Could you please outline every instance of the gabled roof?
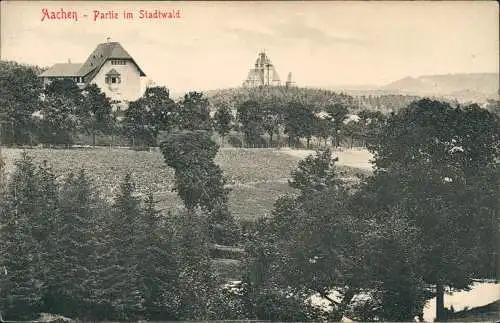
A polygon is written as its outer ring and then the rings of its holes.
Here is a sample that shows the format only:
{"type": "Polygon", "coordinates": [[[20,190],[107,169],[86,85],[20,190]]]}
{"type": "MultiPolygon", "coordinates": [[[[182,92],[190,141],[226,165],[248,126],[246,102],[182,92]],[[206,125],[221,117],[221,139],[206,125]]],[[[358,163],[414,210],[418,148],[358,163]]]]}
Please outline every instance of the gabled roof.
{"type": "Polygon", "coordinates": [[[39,75],[41,77],[51,77],[74,76],[81,76],[81,74],[79,74],[79,70],[80,70],[83,64],[79,63],[60,63],[54,65],[39,75]]]}
{"type": "Polygon", "coordinates": [[[117,42],[108,42],[104,43],[100,43],[97,47],[90,55],[79,71],[79,74],[85,76],[86,80],[91,80],[97,74],[104,63],[109,59],[123,59],[132,60],[140,72],[140,76],[146,76],[146,75],[127,51],[123,48],[121,44],[117,42]]]}
{"type": "Polygon", "coordinates": [[[84,77],[84,81],[87,82],[91,81],[99,71],[105,62],[110,59],[121,59],[130,60],[135,64],[139,71],[141,76],[146,76],[146,75],[127,51],[123,48],[121,44],[117,42],[108,42],[99,44],[95,50],[90,55],[86,61],[82,64],[68,63],[56,64],[38,76],[43,77],[52,77],[75,76],[80,76],[84,77]]]}

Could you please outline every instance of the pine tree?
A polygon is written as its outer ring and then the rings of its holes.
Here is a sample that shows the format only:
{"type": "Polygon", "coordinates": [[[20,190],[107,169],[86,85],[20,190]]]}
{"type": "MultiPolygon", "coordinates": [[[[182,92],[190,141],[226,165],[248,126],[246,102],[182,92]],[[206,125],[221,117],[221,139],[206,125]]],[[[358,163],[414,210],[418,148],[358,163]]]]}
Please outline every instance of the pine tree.
{"type": "Polygon", "coordinates": [[[177,318],[177,313],[179,305],[179,299],[178,295],[179,291],[178,281],[179,271],[179,264],[175,248],[174,248],[171,230],[162,219],[160,213],[156,210],[152,193],[150,193],[146,199],[141,218],[137,226],[138,233],[137,246],[139,269],[141,280],[141,289],[144,296],[144,302],[146,318],[151,319],[173,320],[177,318]]]}
{"type": "Polygon", "coordinates": [[[179,297],[178,319],[183,320],[204,320],[213,319],[211,312],[215,295],[219,282],[212,269],[209,248],[210,237],[207,231],[206,219],[198,215],[194,214],[187,216],[183,213],[169,218],[174,234],[174,242],[177,250],[176,254],[180,265],[178,298],[179,297]]]}
{"type": "Polygon", "coordinates": [[[54,292],[50,312],[63,314],[72,317],[84,318],[91,316],[90,310],[94,301],[92,291],[98,288],[95,277],[97,264],[98,236],[99,229],[98,222],[104,211],[104,204],[96,195],[91,182],[82,169],[77,176],[70,174],[63,185],[60,194],[61,218],[56,231],[57,239],[57,257],[54,261],[53,275],[54,279],[51,283],[54,292]]]}
{"type": "Polygon", "coordinates": [[[141,214],[140,200],[134,194],[134,183],[132,182],[131,175],[127,174],[121,184],[121,188],[113,206],[110,219],[105,228],[104,247],[102,256],[102,260],[105,264],[104,268],[100,271],[101,284],[102,288],[99,297],[104,302],[109,302],[113,309],[117,319],[129,320],[140,317],[144,309],[144,297],[141,292],[140,281],[139,263],[137,257],[136,247],[137,235],[137,224],[141,214]]]}
{"type": "Polygon", "coordinates": [[[16,162],[16,170],[11,177],[1,211],[1,233],[2,239],[1,258],[4,274],[2,278],[2,305],[7,314],[23,318],[29,317],[44,307],[42,301],[47,291],[51,273],[52,263],[55,253],[55,241],[53,233],[56,225],[59,212],[57,196],[57,187],[54,176],[49,168],[35,166],[32,160],[27,154],[23,154],[22,158],[16,162]]]}

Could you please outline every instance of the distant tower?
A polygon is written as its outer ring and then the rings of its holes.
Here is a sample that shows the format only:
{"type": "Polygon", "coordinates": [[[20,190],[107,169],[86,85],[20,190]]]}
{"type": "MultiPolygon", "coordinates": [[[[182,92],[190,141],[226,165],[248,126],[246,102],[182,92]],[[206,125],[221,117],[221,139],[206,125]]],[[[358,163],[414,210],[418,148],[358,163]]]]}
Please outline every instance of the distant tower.
{"type": "Polygon", "coordinates": [[[269,86],[280,85],[280,79],[278,74],[274,66],[264,51],[261,51],[258,56],[253,69],[250,69],[247,78],[243,84],[243,86],[250,87],[269,86]]]}
{"type": "Polygon", "coordinates": [[[288,87],[292,87],[294,83],[292,78],[292,74],[290,71],[287,77],[286,85],[287,89],[288,87]]]}

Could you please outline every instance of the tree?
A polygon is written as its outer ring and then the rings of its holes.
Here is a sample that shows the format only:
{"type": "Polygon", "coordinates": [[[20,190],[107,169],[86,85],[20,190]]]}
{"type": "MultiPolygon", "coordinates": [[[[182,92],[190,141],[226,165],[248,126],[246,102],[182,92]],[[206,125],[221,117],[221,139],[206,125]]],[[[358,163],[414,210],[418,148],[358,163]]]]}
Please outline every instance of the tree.
{"type": "Polygon", "coordinates": [[[217,110],[214,116],[214,121],[215,130],[218,132],[222,139],[222,145],[224,142],[224,138],[230,131],[232,127],[233,116],[232,115],[230,108],[226,105],[221,105],[217,110]]]}
{"type": "Polygon", "coordinates": [[[76,83],[76,82],[68,78],[64,78],[62,79],[56,79],[51,82],[46,86],[44,91],[45,95],[50,95],[60,97],[65,97],[70,100],[76,105],[78,106],[82,103],[83,99],[83,95],[81,90],[76,83]]]}
{"type": "Polygon", "coordinates": [[[79,122],[77,106],[74,101],[65,96],[51,95],[47,95],[41,106],[40,134],[40,140],[42,143],[57,144],[65,144],[67,145],[72,143],[72,134],[76,128],[79,122]]]}
{"type": "Polygon", "coordinates": [[[32,114],[39,109],[40,99],[40,95],[42,92],[42,82],[37,76],[38,71],[37,67],[20,65],[13,62],[6,62],[2,61],[0,64],[0,127],[1,131],[0,135],[2,144],[11,144],[15,143],[22,144],[32,144],[37,135],[33,120],[32,114]]]}
{"type": "Polygon", "coordinates": [[[42,301],[45,296],[52,278],[52,261],[56,254],[56,240],[54,234],[60,212],[57,197],[57,185],[55,181],[55,177],[48,167],[37,167],[27,154],[23,154],[22,158],[16,162],[16,169],[11,178],[8,187],[5,200],[2,204],[1,213],[1,229],[2,242],[0,258],[3,266],[4,273],[1,277],[2,291],[2,307],[10,317],[29,318],[42,308],[42,301]]]}
{"type": "Polygon", "coordinates": [[[143,315],[144,307],[144,295],[142,294],[140,277],[139,264],[137,257],[137,237],[138,223],[141,216],[140,200],[134,194],[135,188],[131,178],[130,174],[126,174],[120,186],[120,191],[116,199],[111,213],[111,217],[106,225],[105,232],[105,237],[103,253],[101,255],[104,266],[100,272],[101,285],[99,297],[105,302],[109,302],[112,307],[116,317],[119,319],[129,320],[139,318],[143,315]]]}
{"type": "Polygon", "coordinates": [[[298,167],[293,173],[289,185],[299,191],[297,195],[284,196],[277,201],[271,218],[262,227],[264,238],[256,246],[253,242],[249,250],[253,257],[254,279],[249,282],[259,287],[259,280],[265,279],[269,282],[263,286],[281,286],[281,292],[305,300],[313,294],[317,293],[330,302],[333,308],[329,318],[333,320],[340,320],[347,310],[354,296],[369,285],[368,270],[362,261],[363,254],[367,252],[362,243],[362,226],[352,218],[348,208],[346,191],[342,182],[338,177],[331,156],[331,152],[328,150],[309,157],[300,162],[298,167]],[[331,296],[333,290],[339,295],[337,299],[331,296]]]}
{"type": "Polygon", "coordinates": [[[331,130],[332,126],[331,121],[328,117],[325,117],[315,116],[314,122],[315,126],[315,131],[314,135],[324,140],[325,144],[325,148],[327,145],[327,141],[331,134],[331,130]]]}
{"type": "Polygon", "coordinates": [[[50,283],[51,295],[45,299],[46,310],[52,313],[59,313],[66,316],[84,318],[94,318],[92,312],[96,303],[94,292],[100,288],[98,280],[98,239],[100,230],[99,223],[103,221],[107,206],[98,197],[93,187],[92,183],[82,169],[77,175],[69,174],[61,188],[59,200],[61,215],[55,234],[58,242],[56,256],[52,261],[53,265],[50,283]]]}
{"type": "Polygon", "coordinates": [[[170,98],[168,88],[156,86],[154,87],[148,87],[141,98],[131,103],[125,114],[123,125],[125,135],[132,140],[133,146],[137,143],[142,144],[156,146],[158,136],[161,130],[169,132],[173,130],[178,120],[177,110],[177,106],[174,101],[170,98]]]}
{"type": "Polygon", "coordinates": [[[163,220],[161,214],[155,208],[155,202],[151,192],[145,201],[141,217],[137,224],[137,260],[140,265],[138,268],[140,274],[141,290],[144,297],[144,308],[145,318],[153,320],[173,320],[178,317],[180,288],[179,285],[180,263],[179,256],[174,239],[174,231],[169,222],[163,220]]]}
{"type": "Polygon", "coordinates": [[[283,122],[283,109],[281,105],[277,102],[271,102],[273,101],[265,103],[263,110],[263,114],[262,127],[265,132],[269,135],[270,139],[270,143],[272,146],[273,136],[276,133],[279,137],[280,131],[280,126],[283,122]]]}
{"type": "Polygon", "coordinates": [[[334,147],[340,147],[341,133],[344,123],[343,123],[346,118],[349,111],[346,105],[342,103],[337,103],[332,105],[328,105],[325,109],[328,114],[333,126],[331,135],[333,140],[334,147]]]}
{"type": "Polygon", "coordinates": [[[203,93],[197,92],[190,92],[184,95],[183,100],[178,103],[178,129],[192,131],[198,130],[211,131],[212,127],[209,108],[209,103],[207,99],[203,97],[203,93]]]}
{"type": "Polygon", "coordinates": [[[182,320],[207,320],[214,319],[213,307],[217,289],[221,283],[217,278],[213,271],[211,263],[209,247],[211,238],[208,230],[206,219],[196,213],[186,214],[172,214],[168,219],[168,225],[172,228],[174,244],[180,267],[178,276],[179,282],[179,287],[176,299],[178,306],[178,314],[177,319],[182,320]]]}
{"type": "Polygon", "coordinates": [[[495,258],[495,247],[491,244],[498,243],[498,219],[495,215],[498,192],[494,188],[498,179],[499,121],[496,116],[476,105],[454,108],[446,103],[425,99],[415,102],[391,116],[378,136],[369,141],[368,147],[375,155],[376,175],[371,183],[374,197],[370,208],[381,210],[400,206],[404,200],[406,219],[418,229],[422,256],[422,276],[425,283],[435,286],[435,294],[437,298],[437,320],[445,319],[443,296],[445,288],[464,289],[472,283],[471,279],[484,274],[485,260],[495,258]]]}
{"type": "Polygon", "coordinates": [[[92,135],[92,143],[95,147],[95,137],[97,132],[105,133],[110,132],[114,122],[114,114],[113,116],[110,100],[99,88],[96,84],[90,84],[83,91],[83,101],[78,112],[78,116],[81,127],[88,133],[92,135]]]}
{"type": "Polygon", "coordinates": [[[212,238],[219,243],[234,243],[237,238],[234,220],[228,210],[228,198],[229,190],[226,186],[226,180],[219,166],[215,164],[214,160],[219,147],[210,139],[210,135],[203,131],[194,132],[180,132],[172,134],[160,145],[167,165],[175,169],[175,189],[191,215],[198,207],[209,215],[212,238]]]}
{"type": "Polygon", "coordinates": [[[292,143],[297,144],[300,138],[307,138],[307,148],[309,149],[310,140],[314,132],[314,116],[313,112],[310,107],[308,107],[298,102],[291,102],[285,111],[284,120],[285,133],[289,136],[289,145],[292,146],[292,143]]]}
{"type": "Polygon", "coordinates": [[[258,102],[253,100],[248,100],[243,102],[237,106],[237,121],[241,124],[245,139],[245,142],[247,146],[258,144],[264,131],[263,128],[263,117],[260,106],[258,102]]]}
{"type": "Polygon", "coordinates": [[[359,123],[361,127],[360,132],[361,130],[360,136],[363,142],[363,145],[372,138],[377,138],[378,134],[382,129],[385,124],[387,117],[379,111],[362,110],[357,114],[360,118],[359,123]]]}
{"type": "Polygon", "coordinates": [[[355,302],[349,312],[349,318],[358,321],[372,321],[376,320],[389,321],[413,321],[417,315],[423,321],[423,311],[425,303],[431,296],[429,289],[422,276],[422,255],[419,246],[419,230],[414,224],[407,220],[406,207],[402,205],[389,209],[381,214],[376,210],[359,207],[364,203],[363,199],[367,198],[366,194],[370,194],[370,190],[366,190],[367,186],[363,185],[350,200],[350,208],[353,215],[363,227],[360,243],[360,249],[368,251],[363,254],[363,262],[368,272],[369,282],[363,292],[370,296],[364,300],[355,302]]]}
{"type": "Polygon", "coordinates": [[[365,137],[364,130],[364,125],[358,120],[350,120],[344,125],[343,130],[344,135],[350,139],[349,144],[349,148],[353,147],[355,143],[363,145],[365,137]]]}
{"type": "Polygon", "coordinates": [[[154,127],[151,123],[151,117],[145,109],[142,99],[130,103],[128,108],[125,112],[125,116],[122,122],[123,126],[122,126],[125,136],[131,140],[133,146],[138,145],[154,146],[156,140],[154,127]]]}

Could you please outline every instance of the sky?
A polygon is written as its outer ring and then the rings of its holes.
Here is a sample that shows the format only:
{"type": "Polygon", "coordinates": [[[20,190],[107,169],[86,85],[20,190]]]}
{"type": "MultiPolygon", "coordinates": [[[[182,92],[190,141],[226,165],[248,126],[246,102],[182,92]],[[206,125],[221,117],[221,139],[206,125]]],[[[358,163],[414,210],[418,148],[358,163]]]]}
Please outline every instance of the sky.
{"type": "Polygon", "coordinates": [[[45,66],[66,62],[83,62],[99,43],[105,42],[108,37],[121,43],[151,80],[176,92],[241,86],[261,50],[265,50],[283,81],[291,71],[296,85],[314,87],[334,87],[344,85],[382,85],[409,76],[414,77],[431,74],[499,72],[499,7],[495,1],[424,2],[344,2],[340,1],[298,2],[141,2],[95,1],[83,2],[47,1],[41,2],[1,1],[1,59],[45,66]],[[139,19],[139,10],[179,11],[180,18],[159,20],[139,19]],[[76,11],[79,20],[41,20],[43,8],[52,11],[76,11]],[[111,10],[119,14],[119,19],[93,20],[93,10],[104,12],[111,10]],[[123,10],[133,13],[134,19],[123,19],[123,10]]]}

